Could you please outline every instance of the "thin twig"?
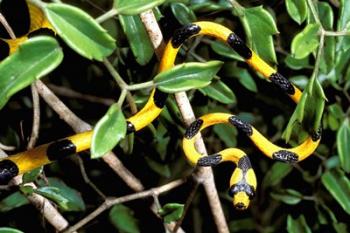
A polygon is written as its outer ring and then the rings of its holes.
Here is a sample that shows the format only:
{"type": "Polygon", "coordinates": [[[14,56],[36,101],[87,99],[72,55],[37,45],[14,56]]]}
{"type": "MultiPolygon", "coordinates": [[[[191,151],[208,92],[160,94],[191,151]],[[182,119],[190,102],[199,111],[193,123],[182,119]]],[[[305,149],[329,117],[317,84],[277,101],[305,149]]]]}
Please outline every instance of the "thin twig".
{"type": "Polygon", "coordinates": [[[4,27],[6,31],[7,31],[11,39],[15,40],[16,38],[16,36],[14,32],[4,16],[2,16],[4,15],[0,13],[0,22],[4,27]]]}
{"type": "Polygon", "coordinates": [[[175,226],[173,230],[173,233],[177,233],[178,228],[180,227],[187,213],[195,195],[199,186],[199,183],[197,182],[195,182],[189,195],[186,201],[185,205],[184,210],[180,219],[177,221],[175,226]]]}
{"type": "Polygon", "coordinates": [[[16,147],[15,146],[11,146],[5,145],[1,143],[0,144],[0,149],[3,150],[8,151],[12,151],[16,149],[16,147]]]}
{"type": "Polygon", "coordinates": [[[35,145],[38,138],[39,133],[40,119],[40,102],[38,93],[34,84],[30,86],[32,87],[31,88],[33,103],[33,118],[32,129],[30,139],[27,146],[27,149],[32,149],[35,145]]]}
{"type": "Polygon", "coordinates": [[[103,98],[91,95],[85,94],[83,94],[68,88],[59,86],[52,84],[47,84],[48,87],[56,94],[67,97],[72,98],[80,99],[88,101],[93,103],[97,103],[102,104],[108,106],[112,105],[115,101],[115,100],[107,98],[103,98]]]}
{"type": "Polygon", "coordinates": [[[107,198],[105,194],[92,182],[86,172],[83,161],[80,156],[75,156],[75,157],[79,165],[80,170],[83,178],[86,184],[88,184],[102,199],[106,199],[107,198]]]}
{"type": "MultiPolygon", "coordinates": [[[[55,112],[69,125],[70,125],[75,132],[82,132],[87,131],[93,129],[90,125],[82,120],[78,117],[54,95],[54,93],[49,90],[40,80],[36,84],[39,93],[42,97],[55,112]]],[[[143,186],[139,180],[124,166],[114,153],[110,152],[102,157],[103,161],[107,163],[123,180],[129,187],[136,191],[140,191],[143,190],[143,186]]]]}
{"type": "Polygon", "coordinates": [[[89,222],[94,219],[103,212],[108,209],[114,205],[119,204],[138,199],[145,198],[150,196],[157,195],[157,196],[162,193],[167,192],[181,185],[185,182],[185,179],[180,179],[173,181],[161,186],[144,191],[133,194],[120,197],[107,198],[104,203],[91,213],[80,221],[63,232],[64,233],[69,233],[73,231],[75,231],[79,229],[89,222]]]}

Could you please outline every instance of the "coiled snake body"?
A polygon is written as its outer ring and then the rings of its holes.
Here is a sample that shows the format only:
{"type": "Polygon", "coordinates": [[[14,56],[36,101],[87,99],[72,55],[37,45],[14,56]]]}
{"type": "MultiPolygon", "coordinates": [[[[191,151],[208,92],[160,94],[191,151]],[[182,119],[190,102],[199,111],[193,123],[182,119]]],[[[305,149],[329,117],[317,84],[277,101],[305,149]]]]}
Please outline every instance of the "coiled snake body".
{"type": "MultiPolygon", "coordinates": [[[[212,113],[196,119],[187,129],[182,143],[185,154],[189,162],[195,166],[212,166],[227,161],[235,162],[236,167],[231,177],[229,193],[233,198],[233,205],[238,209],[246,209],[255,193],[257,184],[255,175],[248,157],[243,151],[236,148],[229,148],[208,156],[203,157],[196,151],[194,143],[201,130],[213,125],[222,123],[234,126],[251,140],[258,149],[271,159],[289,163],[295,163],[303,160],[313,153],[320,141],[320,132],[313,132],[301,145],[291,148],[282,148],[272,143],[251,125],[243,121],[234,115],[225,113],[212,113]]],[[[269,80],[284,92],[296,103],[300,100],[302,92],[279,73],[265,62],[244,43],[239,37],[226,27],[212,22],[202,21],[187,25],[176,31],[166,47],[160,62],[159,73],[173,67],[178,50],[188,38],[199,35],[205,35],[213,37],[225,42],[230,46],[255,70],[269,80]]],[[[93,131],[81,133],[53,142],[39,146],[33,149],[16,154],[0,161],[0,183],[7,184],[13,177],[69,155],[89,149],[93,131]]],[[[160,115],[168,95],[154,88],[145,106],[133,116],[127,119],[127,132],[131,133],[141,130],[160,115]]],[[[10,48],[9,51],[15,51],[19,43],[27,39],[29,33],[44,28],[51,29],[50,25],[43,16],[42,12],[33,5],[29,5],[31,25],[28,33],[16,41],[10,39],[2,40],[2,44],[6,44],[10,48]]]]}

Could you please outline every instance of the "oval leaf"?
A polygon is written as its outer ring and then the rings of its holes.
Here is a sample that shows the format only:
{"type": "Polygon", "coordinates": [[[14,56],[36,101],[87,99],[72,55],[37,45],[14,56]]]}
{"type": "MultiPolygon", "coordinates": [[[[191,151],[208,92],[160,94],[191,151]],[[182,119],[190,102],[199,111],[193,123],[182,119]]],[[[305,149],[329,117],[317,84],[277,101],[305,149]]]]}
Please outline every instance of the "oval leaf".
{"type": "Polygon", "coordinates": [[[161,208],[158,213],[163,217],[165,223],[169,223],[173,221],[176,221],[180,219],[182,215],[184,210],[184,206],[183,204],[175,203],[168,203],[161,208]]]}
{"type": "Polygon", "coordinates": [[[339,129],[337,133],[337,150],[339,155],[341,166],[345,172],[350,173],[350,130],[349,121],[347,118],[343,123],[339,129]]]}
{"type": "Polygon", "coordinates": [[[209,43],[214,52],[218,54],[227,58],[228,58],[244,62],[244,59],[239,55],[230,47],[227,44],[220,41],[213,41],[209,43]]]}
{"type": "Polygon", "coordinates": [[[29,204],[27,197],[20,192],[18,191],[17,191],[2,199],[0,202],[0,212],[6,212],[24,205],[29,204]]]}
{"type": "Polygon", "coordinates": [[[1,76],[0,81],[0,109],[4,106],[10,97],[17,92],[28,86],[37,79],[49,73],[59,65],[63,58],[63,53],[56,40],[50,37],[39,36],[31,39],[22,44],[16,52],[0,63],[0,72],[1,76]]]}
{"type": "Polygon", "coordinates": [[[341,170],[330,170],[332,171],[328,171],[322,175],[321,179],[323,184],[326,188],[340,205],[344,210],[346,212],[350,215],[350,182],[349,180],[341,170]]]}
{"type": "Polygon", "coordinates": [[[134,214],[132,210],[124,205],[119,204],[114,206],[113,206],[109,213],[109,219],[112,224],[116,228],[121,232],[126,233],[139,233],[140,231],[137,221],[134,216],[134,214]]]}
{"type": "Polygon", "coordinates": [[[266,174],[263,180],[262,184],[263,188],[265,188],[269,186],[274,186],[281,182],[283,178],[289,174],[292,171],[293,167],[287,164],[279,162],[275,162],[266,174]]]}
{"type": "Polygon", "coordinates": [[[209,61],[211,62],[202,63],[192,62],[180,64],[175,66],[169,70],[160,73],[154,78],[154,82],[158,88],[162,91],[169,93],[173,93],[181,91],[186,91],[192,89],[201,88],[209,85],[212,79],[220,69],[223,63],[220,61],[209,61]]]}
{"type": "Polygon", "coordinates": [[[125,15],[135,15],[141,13],[157,6],[163,3],[166,0],[114,0],[114,7],[117,11],[118,14],[125,15]]]}
{"type": "Polygon", "coordinates": [[[285,192],[277,193],[271,193],[270,195],[275,199],[283,202],[290,205],[294,205],[299,203],[302,199],[302,194],[294,190],[290,189],[285,189],[287,190],[282,190],[285,192]]]}
{"type": "Polygon", "coordinates": [[[113,52],[116,47],[114,39],[89,15],[80,9],[66,4],[56,3],[49,3],[45,8],[46,15],[56,31],[71,48],[81,55],[89,59],[94,59],[101,61],[113,52]]]}
{"type": "Polygon", "coordinates": [[[307,16],[307,2],[304,0],[286,0],[286,5],[287,11],[291,18],[300,25],[306,18],[307,16]]]}
{"type": "Polygon", "coordinates": [[[302,233],[300,232],[306,233],[310,233],[312,232],[308,225],[307,224],[304,216],[302,215],[298,216],[300,217],[296,219],[293,219],[291,215],[288,215],[287,222],[287,229],[288,233],[302,233]]]}
{"type": "Polygon", "coordinates": [[[150,41],[149,37],[141,20],[139,16],[119,16],[120,22],[122,26],[123,30],[126,35],[133,53],[136,58],[136,61],[141,65],[147,64],[152,57],[154,52],[152,43],[150,41]]]}
{"type": "Polygon", "coordinates": [[[215,82],[214,82],[210,85],[201,89],[199,89],[203,94],[208,96],[213,99],[225,104],[231,104],[236,103],[236,97],[231,89],[223,82],[219,80],[215,82]]]}
{"type": "Polygon", "coordinates": [[[171,9],[173,14],[179,22],[180,24],[185,25],[190,24],[193,22],[197,21],[196,17],[193,11],[184,4],[182,3],[175,3],[171,4],[171,9]]]}
{"type": "Polygon", "coordinates": [[[0,227],[0,233],[25,233],[21,231],[13,228],[5,227],[0,227]]]}
{"type": "Polygon", "coordinates": [[[94,129],[92,138],[91,149],[91,158],[97,158],[101,157],[105,154],[113,149],[118,143],[121,139],[125,137],[126,133],[126,121],[124,116],[122,112],[116,103],[111,106],[106,114],[99,120],[94,129]]]}
{"type": "Polygon", "coordinates": [[[301,59],[306,57],[311,53],[316,50],[319,44],[319,38],[318,34],[320,27],[318,24],[308,24],[304,29],[304,30],[297,34],[293,39],[291,47],[291,51],[295,59],[301,59]]]}
{"type": "Polygon", "coordinates": [[[48,198],[55,202],[59,206],[61,210],[66,211],[84,211],[85,209],[85,204],[80,194],[80,193],[66,185],[63,181],[59,180],[60,179],[50,177],[49,179],[48,177],[48,184],[51,186],[43,186],[47,183],[42,181],[38,183],[43,187],[38,188],[33,191],[48,198]]]}
{"type": "Polygon", "coordinates": [[[272,36],[278,33],[277,27],[273,18],[269,12],[264,9],[260,6],[256,7],[244,9],[245,18],[244,16],[243,20],[245,21],[243,25],[244,25],[248,40],[252,43],[252,49],[258,54],[266,61],[270,63],[276,64],[277,62],[275,51],[273,43],[273,38],[272,36]]]}

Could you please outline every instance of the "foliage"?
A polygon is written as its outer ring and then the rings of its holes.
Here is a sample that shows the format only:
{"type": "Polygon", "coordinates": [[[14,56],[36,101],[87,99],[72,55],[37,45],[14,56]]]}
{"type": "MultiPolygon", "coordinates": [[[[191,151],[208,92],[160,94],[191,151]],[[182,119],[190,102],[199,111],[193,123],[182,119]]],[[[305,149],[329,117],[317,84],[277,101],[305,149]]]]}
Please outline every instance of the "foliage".
{"type": "MultiPolygon", "coordinates": [[[[23,150],[30,135],[32,116],[32,104],[28,86],[40,78],[53,89],[73,112],[96,127],[91,154],[81,152],[82,164],[78,164],[73,156],[25,174],[21,187],[1,190],[0,212],[2,216],[1,225],[15,228],[0,228],[0,232],[45,232],[48,228],[42,224],[41,212],[34,210],[26,197],[34,193],[44,196],[57,205],[60,212],[69,212],[68,220],[72,225],[110,199],[105,196],[120,197],[134,192],[101,160],[96,159],[112,149],[129,171],[128,177],[137,176],[144,187],[150,188],[166,184],[175,179],[188,177],[194,170],[184,159],[181,143],[185,128],[174,98],[168,98],[165,109],[157,120],[140,132],[125,136],[127,128],[126,119],[145,104],[151,88],[156,87],[168,93],[186,90],[197,117],[212,112],[231,112],[250,123],[273,142],[282,145],[287,141],[294,146],[301,142],[309,132],[323,128],[321,144],[313,156],[294,166],[269,160],[235,129],[222,125],[217,125],[203,133],[208,153],[214,153],[226,147],[238,147],[248,154],[258,178],[257,194],[246,213],[236,212],[227,193],[227,186],[233,166],[221,165],[214,169],[215,180],[227,221],[231,232],[348,232],[350,228],[350,174],[350,1],[292,0],[281,1],[187,0],[158,1],[141,0],[99,0],[87,1],[73,0],[62,3],[46,3],[35,0],[41,6],[57,34],[57,38],[39,37],[28,40],[13,54],[0,63],[0,142],[23,150]],[[297,86],[304,90],[300,103],[296,105],[281,92],[246,65],[241,57],[225,44],[210,37],[195,37],[180,50],[176,67],[158,74],[159,63],[143,22],[138,14],[151,9],[155,15],[167,41],[176,29],[195,20],[215,21],[232,29],[260,56],[297,86]],[[27,184],[34,181],[39,186],[36,190],[27,184]]],[[[216,228],[203,189],[197,189],[188,210],[184,204],[191,193],[187,187],[163,193],[155,206],[152,199],[145,198],[111,206],[109,211],[83,227],[86,232],[110,232],[116,229],[120,232],[164,232],[164,223],[180,220],[185,213],[182,226],[186,232],[215,232],[216,228]],[[157,209],[156,214],[151,213],[150,207],[157,209]]],[[[41,103],[39,145],[73,134],[72,130],[52,110],[47,104],[41,103]]]]}

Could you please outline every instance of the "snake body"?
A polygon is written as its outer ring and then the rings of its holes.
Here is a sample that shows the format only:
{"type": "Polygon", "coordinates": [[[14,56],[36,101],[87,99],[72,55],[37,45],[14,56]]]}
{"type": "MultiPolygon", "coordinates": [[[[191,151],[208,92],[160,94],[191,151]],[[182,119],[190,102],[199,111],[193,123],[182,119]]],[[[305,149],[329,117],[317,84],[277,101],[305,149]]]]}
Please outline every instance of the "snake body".
{"type": "MultiPolygon", "coordinates": [[[[267,139],[252,126],[234,115],[225,113],[213,113],[201,117],[194,121],[187,129],[183,141],[183,149],[188,160],[193,166],[212,166],[227,161],[236,163],[236,167],[231,177],[229,193],[233,198],[233,205],[238,209],[242,210],[247,208],[256,191],[256,177],[248,157],[243,151],[236,148],[229,148],[208,156],[203,156],[195,150],[194,143],[201,130],[213,125],[222,123],[232,125],[248,137],[255,145],[260,150],[269,158],[288,163],[296,163],[306,158],[314,152],[320,142],[321,132],[314,132],[299,146],[292,148],[282,148],[272,143],[267,139]]],[[[205,35],[213,37],[225,42],[237,52],[255,70],[269,80],[290,97],[296,103],[300,100],[302,92],[279,73],[265,62],[244,43],[239,37],[226,27],[212,22],[201,21],[187,25],[175,31],[174,35],[165,48],[159,67],[159,72],[165,71],[173,67],[177,53],[181,46],[188,38],[200,35],[205,35]]],[[[0,183],[6,184],[15,176],[78,152],[84,151],[90,148],[93,131],[87,131],[53,142],[13,155],[0,161],[0,183]]],[[[152,92],[145,106],[133,116],[127,119],[127,133],[132,133],[140,130],[148,125],[160,115],[168,95],[155,88],[152,92]]],[[[29,4],[30,20],[30,28],[27,33],[15,41],[10,39],[4,39],[1,43],[6,42],[10,52],[15,51],[20,43],[28,38],[29,33],[42,29],[52,29],[39,8],[29,4]]]]}

